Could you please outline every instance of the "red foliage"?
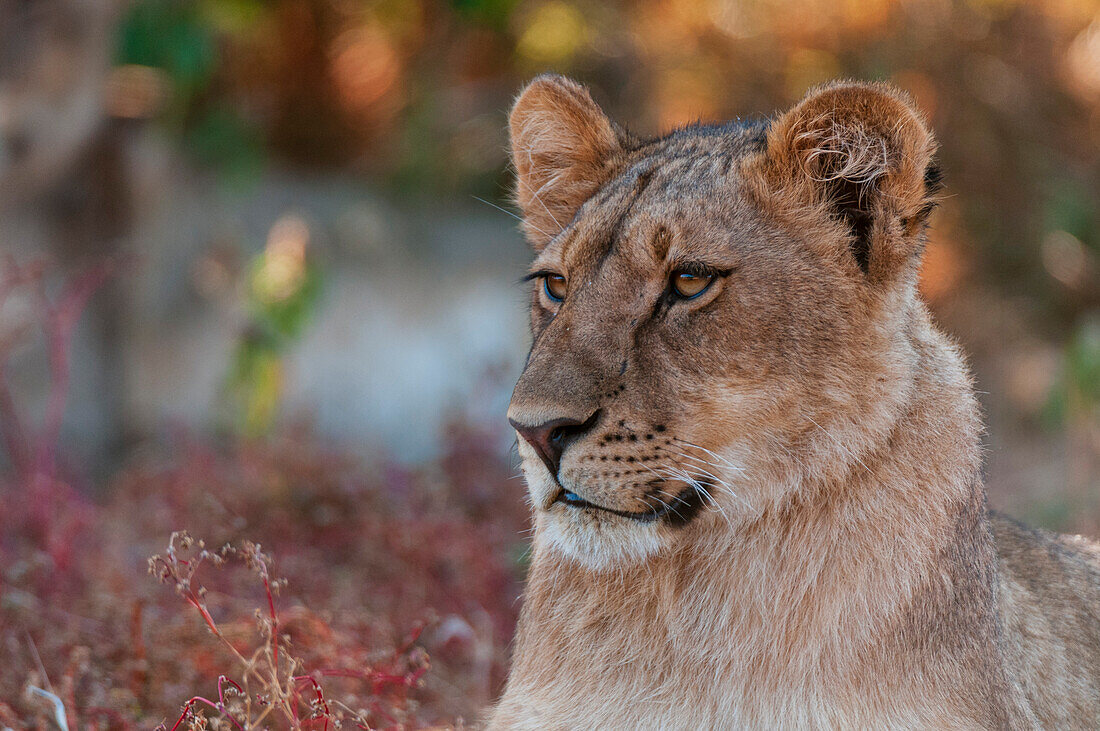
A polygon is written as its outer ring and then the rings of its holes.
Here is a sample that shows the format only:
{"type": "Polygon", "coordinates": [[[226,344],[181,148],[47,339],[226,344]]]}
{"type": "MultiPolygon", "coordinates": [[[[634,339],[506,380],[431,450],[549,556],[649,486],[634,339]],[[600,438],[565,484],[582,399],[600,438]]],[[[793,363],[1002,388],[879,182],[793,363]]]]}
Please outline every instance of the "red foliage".
{"type": "Polygon", "coordinates": [[[201,705],[211,709],[237,729],[257,728],[269,714],[295,729],[322,727],[327,731],[331,723],[339,725],[347,718],[361,728],[372,728],[378,720],[394,726],[408,711],[408,689],[417,687],[428,668],[427,654],[412,645],[419,636],[419,630],[386,662],[359,669],[317,668],[307,673],[305,662],[293,656],[289,635],[279,635],[279,619],[273,595],[283,583],[270,575],[270,558],[249,542],[238,548],[227,544],[217,551],[209,551],[201,541],[196,544],[187,533],[173,533],[166,554],[149,559],[149,570],[163,582],[173,584],[178,594],[199,613],[211,633],[220,640],[234,658],[240,683],[223,674],[218,676],[216,701],[197,695],[189,699],[170,731],[175,731],[185,723],[189,728],[202,727],[207,721],[194,710],[201,705]],[[206,589],[195,580],[199,569],[205,562],[219,567],[234,558],[258,576],[264,588],[267,612],[256,611],[260,641],[247,656],[224,635],[207,608],[205,600],[206,589]],[[359,680],[366,690],[365,707],[355,709],[340,701],[328,702],[320,680],[331,676],[359,680]]]}
{"type": "MultiPolygon", "coordinates": [[[[70,574],[78,544],[76,540],[90,519],[90,506],[59,474],[57,447],[69,388],[70,369],[69,346],[73,331],[88,300],[113,272],[115,262],[103,262],[68,279],[53,297],[47,287],[47,264],[42,260],[22,267],[9,255],[0,259],[0,308],[19,295],[28,300],[32,316],[0,333],[0,432],[10,467],[10,475],[0,475],[0,559],[17,544],[25,541],[42,549],[40,557],[59,569],[62,576],[70,574]],[[44,419],[36,429],[21,411],[10,382],[7,363],[10,352],[36,325],[45,339],[50,386],[44,419]]],[[[61,588],[42,575],[36,588],[41,593],[61,588]]]]}
{"type": "Polygon", "coordinates": [[[527,510],[496,436],[456,423],[442,459],[414,470],[380,456],[364,462],[325,445],[303,428],[258,441],[176,434],[146,447],[107,483],[102,504],[83,497],[58,467],[56,443],[67,378],[69,337],[84,302],[108,271],[105,267],[74,278],[54,300],[47,297],[42,268],[21,270],[4,261],[7,270],[0,284],[0,303],[19,286],[34,292],[44,317],[54,387],[43,428],[35,431],[17,411],[3,368],[12,339],[0,334],[0,419],[9,470],[0,470],[0,713],[0,723],[17,729],[39,727],[57,710],[42,700],[60,699],[70,728],[150,726],[235,729],[257,723],[290,728],[331,729],[337,719],[367,727],[411,728],[473,720],[500,688],[516,613],[527,510]],[[148,556],[179,530],[206,537],[208,545],[177,538],[151,564],[156,576],[176,587],[176,598],[144,577],[148,556]],[[280,580],[261,544],[278,552],[280,580]]]}

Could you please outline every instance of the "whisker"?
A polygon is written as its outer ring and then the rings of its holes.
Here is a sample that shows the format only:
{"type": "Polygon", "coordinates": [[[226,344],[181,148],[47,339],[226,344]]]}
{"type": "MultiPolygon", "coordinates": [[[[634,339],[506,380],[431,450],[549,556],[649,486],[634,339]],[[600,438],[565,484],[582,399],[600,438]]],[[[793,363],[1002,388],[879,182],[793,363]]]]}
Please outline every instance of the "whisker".
{"type": "Polygon", "coordinates": [[[724,463],[730,468],[739,473],[744,473],[744,469],[734,464],[724,457],[703,446],[673,437],[673,441],[679,442],[693,448],[699,449],[724,463]]]}
{"type": "MultiPolygon", "coordinates": [[[[702,468],[697,465],[684,465],[685,471],[687,467],[709,477],[714,481],[713,486],[721,489],[732,498],[740,502],[754,514],[757,512],[750,503],[739,495],[737,493],[728,482],[718,477],[709,471],[702,468]]],[[[716,467],[722,467],[702,460],[698,460],[706,464],[716,467]]],[[[690,457],[692,456],[685,453],[681,456],[690,457]]]]}
{"type": "MultiPolygon", "coordinates": [[[[681,471],[688,479],[689,484],[695,489],[702,493],[706,498],[709,504],[715,508],[723,517],[729,527],[733,527],[732,523],[727,513],[722,507],[713,497],[703,484],[697,480],[691,479],[685,471],[681,471]]],[[[669,495],[664,489],[659,491],[676,499],[680,498],[669,495]]]]}
{"type": "Polygon", "coordinates": [[[714,467],[720,469],[725,469],[726,467],[717,463],[711,462],[682,451],[669,450],[659,446],[658,448],[671,454],[689,459],[707,466],[714,467]]]}
{"type": "Polygon", "coordinates": [[[724,509],[713,497],[702,483],[698,483],[696,487],[707,499],[709,503],[713,505],[715,509],[717,509],[727,524],[728,527],[733,528],[733,524],[729,516],[724,509]]]}
{"type": "Polygon", "coordinates": [[[650,502],[652,496],[648,495],[643,495],[642,500],[649,508],[651,513],[655,516],[659,514],[660,509],[661,505],[659,499],[657,502],[657,506],[650,502]]]}
{"type": "Polygon", "coordinates": [[[502,212],[508,215],[538,231],[549,238],[552,238],[548,233],[516,214],[502,207],[474,195],[473,198],[502,212]]]}
{"type": "MultiPolygon", "coordinates": [[[[684,519],[683,515],[676,510],[675,503],[680,501],[679,497],[674,496],[657,487],[657,491],[670,497],[674,501],[670,504],[665,504],[665,506],[674,512],[679,518],[684,519]]],[[[667,481],[667,477],[661,475],[647,465],[642,464],[662,481],[667,481]]],[[[645,495],[644,494],[643,499],[644,500],[651,496],[645,495]]],[[[655,514],[658,511],[654,510],[655,514]]]]}
{"type": "Polygon", "coordinates": [[[663,506],[675,514],[683,521],[684,517],[676,508],[676,505],[681,502],[680,498],[673,496],[666,492],[660,491],[672,498],[671,502],[665,503],[662,501],[663,506]]]}
{"type": "MultiPolygon", "coordinates": [[[[729,517],[721,506],[704,486],[684,469],[662,466],[662,468],[668,471],[670,475],[686,482],[694,489],[700,492],[706,497],[708,502],[716,508],[723,516],[727,523],[732,527],[729,517]]],[[[678,502],[680,498],[658,488],[658,492],[666,495],[678,502]]]]}
{"type": "Polygon", "coordinates": [[[540,195],[547,186],[554,182],[554,178],[552,177],[537,190],[531,191],[532,196],[539,202],[550,217],[559,228],[559,232],[564,231],[564,227],[562,225],[556,218],[540,197],[540,195]]]}
{"type": "MultiPolygon", "coordinates": [[[[701,464],[721,470],[727,467],[713,462],[708,461],[682,451],[670,450],[660,447],[657,448],[679,457],[683,457],[692,460],[701,464]]],[[[736,497],[732,490],[732,486],[727,482],[708,470],[698,465],[684,465],[695,470],[719,483],[726,488],[736,497]]]]}

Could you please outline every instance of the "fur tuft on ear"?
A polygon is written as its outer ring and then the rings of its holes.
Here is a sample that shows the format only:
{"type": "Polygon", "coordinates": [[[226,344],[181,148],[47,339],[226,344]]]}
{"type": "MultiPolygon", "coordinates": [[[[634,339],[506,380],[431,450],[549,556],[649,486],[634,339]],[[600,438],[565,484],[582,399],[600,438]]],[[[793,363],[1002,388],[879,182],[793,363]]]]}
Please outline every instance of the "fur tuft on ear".
{"type": "Polygon", "coordinates": [[[779,117],[768,129],[766,151],[755,162],[764,185],[763,196],[796,209],[823,208],[831,219],[844,225],[852,255],[863,272],[886,278],[921,249],[920,237],[939,190],[940,172],[932,160],[937,143],[908,96],[887,84],[838,82],[812,90],[799,104],[779,117]]]}
{"type": "Polygon", "coordinates": [[[568,224],[578,209],[609,176],[616,153],[621,151],[626,137],[595,103],[585,88],[566,77],[548,74],[537,77],[521,92],[511,111],[509,122],[512,160],[517,173],[516,200],[523,213],[525,234],[535,248],[541,248],[568,224]]]}

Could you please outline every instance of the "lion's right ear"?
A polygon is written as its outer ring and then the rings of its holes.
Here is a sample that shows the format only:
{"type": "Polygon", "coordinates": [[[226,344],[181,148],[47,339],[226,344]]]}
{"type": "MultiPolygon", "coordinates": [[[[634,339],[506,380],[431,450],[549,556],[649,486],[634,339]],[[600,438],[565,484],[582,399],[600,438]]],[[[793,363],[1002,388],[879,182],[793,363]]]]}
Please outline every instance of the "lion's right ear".
{"type": "Polygon", "coordinates": [[[517,172],[516,200],[523,213],[525,234],[535,248],[540,249],[569,223],[578,209],[608,177],[617,152],[621,151],[624,136],[596,104],[584,87],[565,77],[547,74],[537,77],[521,92],[511,112],[509,122],[512,161],[517,172]]]}

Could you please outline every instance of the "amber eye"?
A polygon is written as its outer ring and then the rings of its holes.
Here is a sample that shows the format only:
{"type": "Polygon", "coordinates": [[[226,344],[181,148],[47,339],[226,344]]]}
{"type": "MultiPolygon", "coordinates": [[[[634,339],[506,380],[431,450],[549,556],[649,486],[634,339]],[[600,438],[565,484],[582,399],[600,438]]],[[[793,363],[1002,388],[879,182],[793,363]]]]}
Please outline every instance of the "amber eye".
{"type": "Polygon", "coordinates": [[[555,274],[547,274],[543,276],[544,290],[549,299],[555,302],[560,302],[565,298],[566,292],[566,281],[565,277],[555,274]]]}
{"type": "Polygon", "coordinates": [[[715,278],[715,274],[700,274],[680,270],[672,273],[671,280],[671,286],[674,292],[679,296],[686,299],[690,299],[698,296],[708,289],[715,278]]]}

